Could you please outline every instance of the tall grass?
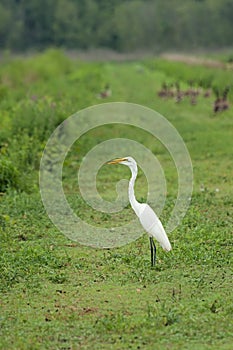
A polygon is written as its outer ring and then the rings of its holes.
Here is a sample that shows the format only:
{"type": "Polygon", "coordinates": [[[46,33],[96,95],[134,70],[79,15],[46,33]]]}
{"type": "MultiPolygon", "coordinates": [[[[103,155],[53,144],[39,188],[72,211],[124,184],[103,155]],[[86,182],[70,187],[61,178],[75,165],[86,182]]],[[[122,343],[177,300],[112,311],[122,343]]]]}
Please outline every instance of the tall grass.
{"type": "Polygon", "coordinates": [[[191,64],[180,62],[167,61],[163,59],[156,59],[154,60],[145,61],[145,65],[152,71],[164,72],[167,77],[167,79],[173,82],[184,82],[188,85],[191,81],[195,86],[200,86],[206,88],[212,87],[215,91],[217,89],[221,94],[228,85],[231,89],[229,96],[232,101],[233,97],[233,81],[232,68],[227,68],[209,67],[203,66],[199,64],[191,64]]]}

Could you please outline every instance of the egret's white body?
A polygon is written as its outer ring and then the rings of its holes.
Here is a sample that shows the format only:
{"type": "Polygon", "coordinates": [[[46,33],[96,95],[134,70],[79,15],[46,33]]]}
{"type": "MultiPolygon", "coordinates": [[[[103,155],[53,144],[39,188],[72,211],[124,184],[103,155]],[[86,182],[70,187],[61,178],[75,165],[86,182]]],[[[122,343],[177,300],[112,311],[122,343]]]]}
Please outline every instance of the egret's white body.
{"type": "Polygon", "coordinates": [[[129,182],[129,186],[128,190],[129,198],[130,203],[134,211],[138,217],[143,227],[148,234],[150,238],[151,250],[151,257],[152,265],[156,264],[155,263],[156,251],[155,243],[154,245],[153,238],[154,238],[158,241],[164,250],[170,251],[172,248],[166,233],[161,222],[153,210],[148,204],[144,203],[140,203],[136,200],[134,192],[134,186],[137,175],[137,164],[135,160],[131,157],[126,157],[124,158],[118,158],[107,163],[110,164],[122,164],[128,166],[130,169],[132,174],[131,178],[129,182]]]}
{"type": "Polygon", "coordinates": [[[170,251],[172,248],[166,233],[161,222],[151,207],[147,204],[142,204],[138,203],[141,207],[140,211],[141,211],[139,215],[138,215],[140,222],[145,230],[148,234],[150,236],[155,238],[160,244],[165,251],[170,251]]]}

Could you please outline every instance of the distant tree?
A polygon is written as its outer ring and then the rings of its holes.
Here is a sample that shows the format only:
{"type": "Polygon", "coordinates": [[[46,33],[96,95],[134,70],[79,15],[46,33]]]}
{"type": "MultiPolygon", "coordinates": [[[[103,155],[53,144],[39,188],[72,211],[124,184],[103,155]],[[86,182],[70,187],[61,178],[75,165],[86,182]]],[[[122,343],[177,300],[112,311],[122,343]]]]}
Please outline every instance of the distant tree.
{"type": "Polygon", "coordinates": [[[24,29],[22,38],[23,46],[28,47],[32,46],[44,47],[53,43],[53,29],[52,24],[54,20],[54,11],[56,0],[32,0],[30,1],[24,0],[19,1],[20,11],[23,21],[24,25],[24,29]]]}
{"type": "Polygon", "coordinates": [[[114,20],[116,30],[118,37],[118,49],[127,51],[139,49],[142,44],[143,40],[143,28],[142,28],[140,15],[143,5],[143,1],[133,1],[128,3],[124,3],[116,8],[114,20]]]}
{"type": "Polygon", "coordinates": [[[184,49],[203,47],[208,48],[232,46],[233,42],[233,0],[175,0],[171,1],[157,0],[53,0],[0,0],[0,47],[16,50],[22,50],[30,48],[44,48],[50,46],[60,46],[66,48],[108,47],[116,50],[127,51],[146,49],[147,50],[184,49]]]}
{"type": "Polygon", "coordinates": [[[55,45],[59,46],[70,47],[79,46],[78,37],[78,32],[82,27],[79,20],[79,10],[73,1],[69,0],[58,0],[55,7],[54,12],[54,18],[52,23],[53,41],[55,45]]]}
{"type": "Polygon", "coordinates": [[[223,39],[223,45],[229,45],[233,46],[233,3],[231,0],[227,0],[226,2],[222,4],[222,5],[219,9],[219,14],[221,23],[222,22],[224,22],[224,26],[220,25],[217,26],[218,31],[220,31],[221,35],[221,36],[223,39]]]}
{"type": "Polygon", "coordinates": [[[10,10],[6,8],[3,4],[0,3],[0,47],[8,46],[7,45],[8,36],[8,32],[11,22],[11,17],[12,15],[10,10]]]}

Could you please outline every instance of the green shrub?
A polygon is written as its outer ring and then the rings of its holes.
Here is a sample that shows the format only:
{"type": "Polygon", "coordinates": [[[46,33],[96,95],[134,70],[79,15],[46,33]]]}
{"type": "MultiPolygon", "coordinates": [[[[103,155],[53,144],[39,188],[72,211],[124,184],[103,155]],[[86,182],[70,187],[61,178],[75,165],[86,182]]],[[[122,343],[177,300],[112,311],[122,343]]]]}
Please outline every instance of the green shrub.
{"type": "Polygon", "coordinates": [[[21,188],[20,187],[20,180],[19,173],[17,169],[11,161],[7,159],[3,158],[4,159],[0,159],[0,191],[2,192],[6,192],[9,187],[17,189],[21,188]]]}
{"type": "Polygon", "coordinates": [[[56,49],[48,49],[41,54],[36,56],[29,60],[28,64],[30,68],[36,75],[39,79],[44,81],[53,79],[57,79],[61,74],[66,74],[70,72],[72,67],[72,61],[66,56],[62,50],[56,49]]]}
{"type": "Polygon", "coordinates": [[[25,133],[19,133],[18,135],[13,137],[6,142],[1,144],[0,161],[0,192],[5,192],[10,189],[14,189],[18,191],[23,191],[30,192],[38,186],[33,186],[37,177],[37,173],[34,171],[39,169],[40,158],[43,150],[43,146],[36,136],[32,138],[25,133]]]}

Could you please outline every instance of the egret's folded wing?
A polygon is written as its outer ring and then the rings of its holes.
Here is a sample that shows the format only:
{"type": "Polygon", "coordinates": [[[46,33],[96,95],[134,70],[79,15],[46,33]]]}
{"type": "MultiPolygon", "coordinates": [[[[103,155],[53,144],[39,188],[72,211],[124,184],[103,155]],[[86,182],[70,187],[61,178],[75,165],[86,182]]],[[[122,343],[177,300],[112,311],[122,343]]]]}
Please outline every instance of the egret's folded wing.
{"type": "Polygon", "coordinates": [[[172,249],[169,240],[161,222],[153,210],[149,205],[145,204],[142,209],[140,213],[139,219],[142,225],[149,235],[153,236],[160,244],[163,248],[163,249],[168,251],[172,249]]]}

